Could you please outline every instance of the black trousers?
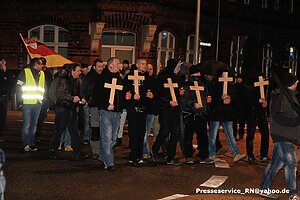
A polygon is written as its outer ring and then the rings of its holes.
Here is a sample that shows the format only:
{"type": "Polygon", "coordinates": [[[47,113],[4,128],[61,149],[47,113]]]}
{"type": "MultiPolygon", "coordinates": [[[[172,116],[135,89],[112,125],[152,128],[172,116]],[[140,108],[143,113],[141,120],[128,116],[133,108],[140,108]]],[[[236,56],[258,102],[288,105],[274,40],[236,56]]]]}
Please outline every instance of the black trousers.
{"type": "Polygon", "coordinates": [[[68,109],[61,107],[56,107],[55,110],[55,130],[53,139],[51,145],[51,151],[55,151],[58,149],[60,142],[61,136],[64,131],[67,127],[70,134],[72,147],[74,151],[72,151],[76,154],[80,153],[80,142],[78,132],[78,120],[77,116],[76,109],[68,109]]]}
{"type": "Polygon", "coordinates": [[[200,116],[196,116],[192,114],[184,118],[185,128],[184,141],[185,157],[188,158],[193,158],[193,153],[194,153],[192,144],[194,132],[196,132],[197,136],[197,141],[199,153],[199,158],[203,160],[207,159],[208,157],[208,145],[207,124],[205,119],[204,119],[200,116]]]}
{"type": "Polygon", "coordinates": [[[39,116],[38,122],[37,124],[37,128],[35,136],[35,138],[37,138],[41,136],[41,134],[43,123],[46,117],[47,117],[47,113],[49,106],[48,107],[48,103],[45,99],[45,101],[43,101],[41,109],[39,116]]]}
{"type": "Polygon", "coordinates": [[[170,133],[170,140],[169,140],[167,152],[168,156],[168,161],[169,161],[175,158],[176,152],[176,148],[179,137],[180,127],[180,113],[179,109],[162,109],[164,110],[160,110],[159,117],[160,129],[155,141],[152,147],[152,152],[157,155],[160,148],[163,144],[165,140],[169,135],[170,133]]]}
{"type": "Polygon", "coordinates": [[[257,116],[254,114],[250,116],[249,117],[247,121],[247,132],[246,145],[247,153],[248,157],[254,157],[253,150],[253,145],[254,137],[256,130],[256,126],[257,124],[260,131],[261,136],[260,151],[260,157],[268,156],[269,142],[269,129],[266,117],[264,116],[266,115],[259,115],[257,116]]]}
{"type": "Polygon", "coordinates": [[[237,112],[236,113],[237,119],[233,120],[233,134],[235,139],[237,139],[237,133],[241,139],[242,137],[243,139],[244,134],[246,119],[245,112],[245,108],[241,106],[237,108],[237,112]],[[237,127],[239,123],[239,130],[237,127]]]}
{"type": "Polygon", "coordinates": [[[4,131],[6,124],[7,113],[8,103],[8,99],[7,95],[0,95],[0,137],[3,137],[4,133],[4,131]]]}
{"type": "Polygon", "coordinates": [[[127,109],[128,129],[130,136],[130,140],[131,146],[130,144],[131,151],[129,159],[133,161],[137,161],[142,159],[144,138],[146,131],[146,121],[147,115],[146,110],[144,110],[138,111],[133,108],[129,108],[127,109]]]}

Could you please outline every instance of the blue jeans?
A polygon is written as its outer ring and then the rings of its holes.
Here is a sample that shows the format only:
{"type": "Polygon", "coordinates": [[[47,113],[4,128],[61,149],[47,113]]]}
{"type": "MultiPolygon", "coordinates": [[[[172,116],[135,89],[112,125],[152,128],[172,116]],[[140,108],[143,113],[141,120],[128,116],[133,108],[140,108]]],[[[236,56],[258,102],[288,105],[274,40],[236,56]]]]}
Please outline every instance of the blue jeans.
{"type": "Polygon", "coordinates": [[[83,111],[84,119],[84,124],[83,137],[84,141],[89,141],[90,139],[90,131],[89,133],[90,129],[89,123],[90,115],[90,107],[86,105],[82,107],[83,111]]]}
{"type": "Polygon", "coordinates": [[[273,182],[279,170],[284,166],[285,166],[285,177],[287,185],[289,191],[289,195],[293,195],[298,193],[296,178],[297,164],[294,152],[294,148],[292,143],[288,142],[276,142],[274,145],[272,158],[270,163],[268,165],[264,173],[262,181],[260,185],[261,189],[271,189],[272,185],[273,182]]]}
{"type": "Polygon", "coordinates": [[[99,156],[100,154],[100,160],[104,163],[105,167],[114,166],[114,162],[113,147],[116,143],[117,132],[120,125],[120,120],[121,114],[118,112],[114,112],[103,110],[99,110],[100,122],[100,136],[101,144],[100,151],[99,156]]]}
{"type": "Polygon", "coordinates": [[[4,195],[6,184],[6,180],[3,174],[2,175],[2,171],[0,171],[0,200],[4,200],[4,195]]]}
{"type": "Polygon", "coordinates": [[[24,104],[22,108],[23,121],[22,130],[22,138],[23,144],[24,146],[28,144],[30,146],[35,146],[35,135],[37,127],[37,124],[41,108],[42,104],[24,104]]]}
{"type": "Polygon", "coordinates": [[[156,116],[152,114],[148,114],[146,120],[146,133],[144,137],[143,152],[143,154],[149,154],[149,150],[148,137],[151,131],[151,127],[152,128],[155,117],[156,116]]]}
{"type": "Polygon", "coordinates": [[[71,139],[70,134],[68,130],[68,128],[66,128],[64,132],[62,134],[61,138],[60,143],[64,143],[64,147],[69,146],[67,145],[71,145],[71,139]]]}
{"type": "Polygon", "coordinates": [[[125,109],[123,109],[123,111],[121,115],[120,124],[120,126],[118,130],[117,138],[122,138],[123,134],[123,130],[126,120],[127,114],[127,110],[125,109]]]}
{"type": "Polygon", "coordinates": [[[224,130],[226,137],[226,141],[231,151],[233,156],[235,156],[239,154],[239,151],[234,138],[233,133],[233,122],[231,121],[226,121],[222,122],[216,121],[210,121],[210,125],[209,144],[209,156],[215,156],[216,154],[216,139],[218,131],[221,122],[221,124],[224,130]]]}

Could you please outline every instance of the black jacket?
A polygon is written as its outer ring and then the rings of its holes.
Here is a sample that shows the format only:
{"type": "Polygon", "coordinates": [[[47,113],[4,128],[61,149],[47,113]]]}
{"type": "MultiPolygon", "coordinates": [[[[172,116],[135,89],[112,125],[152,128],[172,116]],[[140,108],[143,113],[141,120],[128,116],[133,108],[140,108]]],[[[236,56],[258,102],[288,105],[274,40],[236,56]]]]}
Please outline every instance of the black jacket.
{"type": "MultiPolygon", "coordinates": [[[[287,141],[291,142],[295,144],[299,144],[300,132],[300,118],[294,110],[291,104],[285,96],[280,89],[275,89],[272,94],[270,106],[270,130],[272,138],[274,143],[277,142],[282,142],[287,141]]],[[[295,103],[299,105],[298,99],[296,97],[297,92],[289,90],[291,96],[295,103]]]]}
{"type": "Polygon", "coordinates": [[[13,74],[9,71],[6,70],[5,72],[2,70],[0,70],[0,86],[1,84],[0,91],[0,95],[8,95],[12,87],[13,83],[13,74]]]}
{"type": "MultiPolygon", "coordinates": [[[[96,77],[93,95],[94,104],[100,109],[107,110],[109,105],[110,89],[108,88],[104,88],[105,83],[107,83],[111,84],[113,78],[117,78],[117,84],[119,85],[123,85],[123,82],[119,72],[118,73],[114,73],[110,72],[108,68],[105,68],[102,73],[102,74],[96,77]]],[[[114,112],[122,112],[123,106],[123,91],[119,90],[115,90],[114,105],[114,112]]]]}
{"type": "Polygon", "coordinates": [[[153,89],[151,85],[150,78],[148,74],[149,73],[143,73],[139,72],[138,75],[140,76],[144,76],[144,80],[139,80],[139,90],[140,98],[138,101],[134,99],[134,93],[135,95],[134,88],[134,81],[132,80],[128,80],[128,76],[132,75],[135,73],[131,72],[125,76],[124,81],[124,85],[123,92],[124,90],[124,95],[126,95],[126,93],[130,91],[132,95],[130,100],[125,100],[127,109],[128,108],[130,107],[134,107],[143,108],[150,107],[153,101],[153,99],[147,98],[146,95],[147,91],[150,90],[152,92],[153,89]]]}

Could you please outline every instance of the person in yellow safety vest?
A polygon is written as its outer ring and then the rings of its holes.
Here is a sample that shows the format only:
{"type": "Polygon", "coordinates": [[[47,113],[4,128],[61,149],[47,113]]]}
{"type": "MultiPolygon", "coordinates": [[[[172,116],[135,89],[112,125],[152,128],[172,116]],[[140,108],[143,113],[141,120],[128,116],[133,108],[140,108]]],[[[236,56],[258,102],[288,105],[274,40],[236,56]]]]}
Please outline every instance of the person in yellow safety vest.
{"type": "Polygon", "coordinates": [[[25,69],[21,71],[18,77],[17,84],[17,98],[19,103],[22,99],[22,114],[23,118],[22,135],[22,140],[25,152],[33,151],[37,151],[37,148],[35,144],[35,135],[37,127],[38,118],[40,113],[41,108],[45,90],[45,76],[42,70],[43,65],[41,58],[33,58],[25,69]]]}

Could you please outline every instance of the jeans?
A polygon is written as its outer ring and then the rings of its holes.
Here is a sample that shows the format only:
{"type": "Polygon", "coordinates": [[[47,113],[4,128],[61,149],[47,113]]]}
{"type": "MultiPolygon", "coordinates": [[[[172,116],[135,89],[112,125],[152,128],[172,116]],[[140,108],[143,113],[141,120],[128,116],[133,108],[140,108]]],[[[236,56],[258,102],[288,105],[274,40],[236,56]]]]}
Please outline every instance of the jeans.
{"type": "Polygon", "coordinates": [[[117,132],[120,125],[120,120],[121,114],[118,112],[113,112],[104,110],[100,109],[102,110],[99,110],[100,122],[100,136],[101,144],[100,151],[99,156],[100,154],[100,160],[104,163],[105,167],[114,166],[114,162],[113,147],[116,143],[117,132]]]}
{"type": "Polygon", "coordinates": [[[77,154],[81,152],[80,147],[80,141],[78,133],[78,121],[76,109],[69,109],[61,107],[56,107],[55,110],[55,132],[51,145],[51,151],[55,151],[58,149],[63,132],[64,132],[67,128],[70,134],[72,147],[75,154],[77,154]]]}
{"type": "Polygon", "coordinates": [[[294,152],[294,148],[292,143],[288,142],[276,142],[274,145],[272,158],[265,171],[260,185],[261,189],[271,189],[272,185],[273,182],[279,170],[284,166],[285,166],[285,177],[288,189],[289,189],[289,195],[293,195],[298,193],[296,178],[297,164],[294,152]]]}
{"type": "Polygon", "coordinates": [[[156,116],[152,114],[148,114],[147,116],[146,123],[146,133],[144,138],[143,149],[143,154],[149,154],[149,150],[148,137],[151,131],[151,127],[152,128],[155,117],[156,116]]]}
{"type": "Polygon", "coordinates": [[[90,124],[89,126],[90,118],[90,107],[86,105],[83,106],[79,108],[81,108],[82,115],[80,116],[83,116],[83,140],[85,141],[89,141],[90,139],[90,124]]]}
{"type": "Polygon", "coordinates": [[[126,121],[127,113],[126,109],[123,109],[123,111],[121,115],[120,124],[120,126],[118,130],[117,138],[122,138],[123,134],[123,129],[126,121]]]}
{"type": "Polygon", "coordinates": [[[180,133],[180,113],[179,109],[165,109],[160,111],[159,117],[160,129],[159,134],[158,134],[152,147],[152,154],[157,155],[160,148],[164,143],[166,139],[166,138],[170,136],[170,140],[169,140],[167,152],[168,156],[167,160],[169,161],[174,159],[176,154],[176,149],[178,140],[180,133]]]}
{"type": "MultiPolygon", "coordinates": [[[[226,140],[232,154],[234,156],[238,155],[239,153],[238,146],[237,148],[236,142],[233,135],[233,128],[232,126],[233,122],[231,121],[223,121],[225,122],[221,122],[221,124],[224,130],[226,136],[226,140]]],[[[209,145],[209,156],[211,157],[216,155],[216,139],[220,123],[219,121],[210,121],[210,126],[209,145]]]]}
{"type": "Polygon", "coordinates": [[[0,200],[4,200],[4,195],[6,183],[6,180],[3,174],[2,173],[1,169],[0,172],[0,200]]]}
{"type": "Polygon", "coordinates": [[[64,147],[69,146],[67,145],[71,145],[71,139],[70,134],[67,128],[66,128],[62,134],[61,138],[60,143],[64,143],[64,147]]]}
{"type": "Polygon", "coordinates": [[[37,124],[41,108],[42,104],[24,104],[22,108],[23,121],[22,130],[22,138],[23,144],[24,146],[28,144],[30,146],[35,146],[35,135],[37,127],[37,124]]]}

